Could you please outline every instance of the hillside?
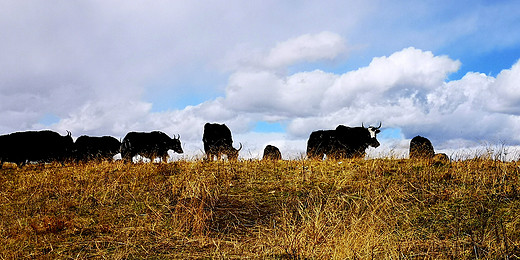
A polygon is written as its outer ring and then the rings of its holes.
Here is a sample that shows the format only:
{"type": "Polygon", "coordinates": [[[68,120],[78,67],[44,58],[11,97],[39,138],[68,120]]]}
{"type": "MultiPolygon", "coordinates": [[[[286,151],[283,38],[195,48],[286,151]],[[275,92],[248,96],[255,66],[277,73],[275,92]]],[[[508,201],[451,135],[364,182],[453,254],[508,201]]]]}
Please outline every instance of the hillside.
{"type": "Polygon", "coordinates": [[[32,165],[21,168],[5,166],[0,171],[0,257],[4,259],[25,258],[103,258],[118,259],[141,258],[224,258],[319,259],[415,259],[429,258],[444,259],[518,258],[520,254],[520,171],[518,163],[489,160],[471,160],[446,164],[435,164],[425,161],[376,159],[314,162],[304,160],[269,162],[255,161],[225,162],[179,161],[171,163],[126,164],[119,162],[72,165],[32,165]]]}

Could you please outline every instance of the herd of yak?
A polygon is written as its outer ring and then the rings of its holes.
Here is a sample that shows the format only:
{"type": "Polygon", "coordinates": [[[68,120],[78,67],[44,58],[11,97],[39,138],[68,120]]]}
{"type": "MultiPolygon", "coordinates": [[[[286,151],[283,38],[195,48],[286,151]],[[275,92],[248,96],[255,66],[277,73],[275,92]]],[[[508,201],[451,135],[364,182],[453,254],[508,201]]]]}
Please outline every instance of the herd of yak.
{"type": "MultiPolygon", "coordinates": [[[[84,162],[91,161],[112,160],[116,154],[120,153],[122,160],[129,162],[137,155],[153,160],[160,157],[166,163],[169,149],[179,153],[183,153],[179,136],[171,138],[161,131],[145,132],[131,132],[126,135],[121,142],[113,137],[107,136],[99,137],[81,136],[74,142],[70,132],[65,136],[49,130],[43,131],[33,131],[17,132],[0,136],[0,169],[4,162],[10,162],[22,166],[30,162],[84,162]]],[[[362,123],[362,127],[349,127],[342,125],[333,130],[319,130],[311,133],[307,143],[307,158],[320,160],[324,157],[338,159],[360,157],[364,157],[365,151],[369,146],[376,147],[380,145],[375,135],[380,132],[381,124],[377,127],[370,126],[365,128],[362,123]]],[[[242,143],[238,149],[234,148],[230,129],[224,124],[205,123],[204,127],[203,142],[207,160],[220,160],[224,154],[229,160],[237,160],[242,143]]],[[[410,147],[410,158],[433,158],[435,154],[431,142],[426,138],[418,136],[411,140],[410,147]]],[[[264,150],[263,159],[270,160],[279,160],[282,158],[279,148],[268,144],[264,150]]]]}

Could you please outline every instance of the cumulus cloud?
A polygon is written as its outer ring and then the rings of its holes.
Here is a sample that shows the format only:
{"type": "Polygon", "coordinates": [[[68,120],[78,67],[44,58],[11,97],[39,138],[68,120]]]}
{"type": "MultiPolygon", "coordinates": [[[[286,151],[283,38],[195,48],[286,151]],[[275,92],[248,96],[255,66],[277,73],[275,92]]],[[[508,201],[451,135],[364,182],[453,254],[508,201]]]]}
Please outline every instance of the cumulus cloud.
{"type": "MultiPolygon", "coordinates": [[[[360,124],[364,121],[375,122],[390,118],[395,118],[395,125],[402,121],[408,121],[427,112],[427,94],[443,86],[448,75],[459,68],[461,62],[452,60],[446,56],[435,56],[430,52],[412,48],[406,48],[387,57],[376,57],[368,66],[341,74],[329,73],[319,70],[297,73],[290,75],[277,73],[268,69],[251,71],[237,71],[231,75],[226,91],[226,96],[223,101],[225,105],[236,111],[251,113],[262,113],[273,118],[288,119],[290,132],[299,136],[317,126],[328,127],[341,123],[360,124]]],[[[301,60],[295,57],[294,62],[301,60]]]]}
{"type": "Polygon", "coordinates": [[[323,102],[323,106],[333,110],[347,106],[380,103],[383,96],[391,98],[384,98],[386,102],[397,102],[403,97],[409,97],[413,96],[418,97],[423,96],[424,92],[441,85],[449,73],[457,71],[460,66],[460,62],[452,60],[445,56],[436,57],[430,52],[409,47],[393,54],[388,57],[382,57],[374,58],[368,66],[357,70],[345,73],[328,89],[323,102]],[[394,95],[393,101],[391,96],[394,95]]]}
{"type": "Polygon", "coordinates": [[[517,61],[512,67],[511,69],[504,70],[498,74],[494,83],[493,94],[498,99],[494,100],[489,100],[488,101],[490,107],[494,109],[499,112],[510,113],[516,115],[520,115],[520,84],[519,86],[520,78],[520,62],[517,61]],[[490,101],[495,101],[493,102],[489,102],[490,101]]]}
{"type": "MultiPolygon", "coordinates": [[[[483,140],[503,141],[514,144],[519,142],[520,138],[509,134],[512,129],[518,129],[518,103],[519,94],[517,82],[520,72],[518,62],[510,69],[502,71],[496,78],[472,71],[459,80],[448,81],[448,76],[460,68],[461,62],[444,55],[436,56],[432,52],[410,47],[396,52],[388,56],[376,57],[365,67],[342,73],[330,73],[318,70],[286,74],[268,69],[246,70],[238,70],[231,75],[222,104],[231,110],[252,115],[262,114],[255,120],[265,120],[269,118],[285,122],[289,136],[296,138],[307,138],[310,132],[317,129],[329,129],[341,124],[356,126],[383,122],[383,126],[401,129],[405,139],[420,134],[429,137],[441,145],[453,145],[453,140],[467,140],[477,143],[483,140]]],[[[295,56],[289,60],[298,63],[305,59],[295,56]]],[[[462,146],[468,143],[458,141],[462,146]]],[[[295,65],[286,62],[285,66],[295,65]]]]}

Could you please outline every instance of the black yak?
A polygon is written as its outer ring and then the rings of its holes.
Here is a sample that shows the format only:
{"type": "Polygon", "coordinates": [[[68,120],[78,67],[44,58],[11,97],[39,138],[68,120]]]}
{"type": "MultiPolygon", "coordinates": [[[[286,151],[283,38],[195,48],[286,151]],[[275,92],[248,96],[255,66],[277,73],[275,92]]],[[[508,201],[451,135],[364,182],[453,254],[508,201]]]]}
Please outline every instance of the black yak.
{"type": "Polygon", "coordinates": [[[2,166],[3,162],[10,162],[15,163],[19,166],[22,166],[29,162],[50,162],[55,161],[63,163],[72,157],[73,141],[70,131],[65,137],[55,132],[48,130],[44,130],[42,131],[33,131],[17,132],[0,136],[0,169],[2,166]]]}
{"type": "Polygon", "coordinates": [[[206,154],[206,159],[212,161],[216,155],[218,161],[219,161],[224,153],[227,156],[228,160],[237,160],[239,152],[242,147],[241,143],[239,149],[236,149],[232,146],[233,142],[231,132],[229,128],[224,124],[216,124],[206,123],[204,126],[203,140],[204,146],[204,150],[206,154]]]}
{"type": "Polygon", "coordinates": [[[151,132],[129,132],[124,138],[121,144],[121,153],[122,159],[128,162],[131,161],[134,156],[140,155],[151,160],[157,157],[161,158],[163,162],[167,162],[168,152],[170,149],[178,153],[183,153],[180,140],[180,135],[177,137],[171,138],[163,132],[157,131],[151,132]]]}
{"type": "Polygon", "coordinates": [[[371,126],[366,129],[363,125],[360,127],[348,127],[340,124],[335,130],[321,130],[312,132],[307,143],[307,157],[311,159],[322,159],[325,154],[329,158],[341,159],[345,158],[364,157],[366,148],[370,146],[374,147],[378,147],[380,144],[376,138],[376,134],[380,132],[381,123],[378,127],[371,126]]]}
{"type": "Polygon", "coordinates": [[[263,160],[281,160],[282,158],[280,150],[275,146],[271,145],[267,145],[264,149],[263,156],[263,160]]]}

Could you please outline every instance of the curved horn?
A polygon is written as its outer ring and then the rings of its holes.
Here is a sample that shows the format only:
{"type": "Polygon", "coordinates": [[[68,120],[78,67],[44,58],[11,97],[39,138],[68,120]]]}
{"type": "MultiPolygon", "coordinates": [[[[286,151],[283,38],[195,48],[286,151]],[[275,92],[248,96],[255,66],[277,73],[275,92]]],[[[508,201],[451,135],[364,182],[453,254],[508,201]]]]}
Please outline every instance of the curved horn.
{"type": "Polygon", "coordinates": [[[380,123],[378,127],[375,128],[377,129],[381,128],[382,124],[381,120],[380,123]]]}
{"type": "Polygon", "coordinates": [[[67,130],[66,129],[67,135],[67,136],[71,136],[71,132],[67,130]]]}
{"type": "Polygon", "coordinates": [[[240,143],[239,142],[240,146],[238,150],[237,148],[237,152],[241,150],[242,148],[242,144],[240,143]]]}
{"type": "Polygon", "coordinates": [[[180,134],[177,135],[179,136],[174,139],[176,139],[180,140],[180,134]]]}

